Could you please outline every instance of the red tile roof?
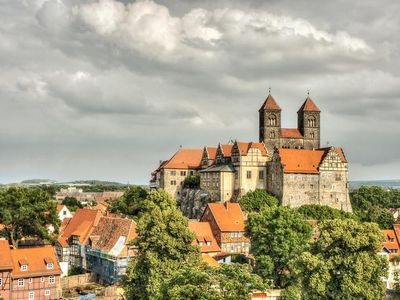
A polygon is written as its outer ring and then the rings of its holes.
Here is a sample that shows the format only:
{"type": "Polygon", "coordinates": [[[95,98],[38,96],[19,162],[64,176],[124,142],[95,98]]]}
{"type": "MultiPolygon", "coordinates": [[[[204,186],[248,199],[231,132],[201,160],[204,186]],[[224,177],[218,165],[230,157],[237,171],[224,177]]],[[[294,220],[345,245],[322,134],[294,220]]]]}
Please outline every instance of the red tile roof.
{"type": "Polygon", "coordinates": [[[79,208],[74,215],[58,238],[58,242],[64,247],[68,245],[68,239],[73,235],[79,236],[80,243],[85,245],[91,232],[94,227],[98,222],[101,216],[101,211],[97,210],[87,209],[83,209],[79,208]]]}
{"type": "Polygon", "coordinates": [[[112,249],[113,251],[112,255],[117,256],[124,253],[124,249],[131,241],[137,237],[136,230],[136,223],[132,220],[127,218],[113,217],[106,217],[102,216],[97,225],[93,230],[90,236],[90,240],[92,241],[92,248],[99,249],[108,254],[112,249]],[[122,239],[124,240],[124,244],[116,254],[115,252],[116,250],[115,245],[122,239]]]}
{"type": "Polygon", "coordinates": [[[295,128],[282,128],[281,131],[281,137],[284,138],[302,139],[304,138],[300,131],[301,130],[299,130],[295,128]]]}
{"type": "Polygon", "coordinates": [[[217,243],[213,234],[211,228],[210,224],[208,222],[190,221],[189,224],[189,228],[196,236],[196,240],[193,242],[197,245],[200,245],[200,243],[202,244],[200,247],[202,253],[213,252],[220,252],[221,250],[217,243]],[[207,242],[211,242],[211,245],[207,246],[207,242]]]}
{"type": "Polygon", "coordinates": [[[281,110],[281,109],[273,97],[269,94],[265,101],[259,110],[259,111],[264,110],[281,110]]]}
{"type": "Polygon", "coordinates": [[[221,144],[220,146],[224,157],[231,157],[232,153],[232,151],[233,145],[231,144],[221,144]]]}
{"type": "Polygon", "coordinates": [[[303,104],[298,111],[299,112],[307,111],[312,112],[320,112],[320,110],[316,105],[313,100],[309,97],[307,97],[307,98],[303,104]]]}
{"type": "Polygon", "coordinates": [[[267,149],[266,149],[264,144],[259,142],[237,142],[237,144],[239,151],[241,155],[246,156],[251,148],[259,149],[261,153],[261,155],[266,156],[267,154],[267,149]]]}
{"type": "Polygon", "coordinates": [[[186,148],[182,148],[178,150],[168,162],[164,164],[162,168],[169,169],[196,169],[201,167],[201,162],[203,151],[204,150],[200,148],[190,149],[186,148]]]}
{"type": "Polygon", "coordinates": [[[400,249],[399,244],[394,230],[382,230],[384,237],[383,247],[389,250],[396,250],[396,252],[392,254],[400,254],[399,247],[400,249]]]}
{"type": "Polygon", "coordinates": [[[12,249],[11,254],[13,266],[13,269],[12,273],[14,277],[31,277],[43,275],[57,275],[61,274],[61,270],[58,261],[55,251],[54,247],[48,246],[42,247],[26,248],[12,249]],[[28,266],[28,270],[22,272],[20,262],[25,261],[28,266]],[[50,259],[53,263],[53,269],[47,269],[46,260],[49,261],[50,259]]]}
{"type": "Polygon", "coordinates": [[[209,265],[211,267],[219,267],[219,263],[212,257],[207,254],[202,253],[201,256],[203,261],[209,265]]]}
{"type": "Polygon", "coordinates": [[[224,202],[226,203],[208,203],[207,206],[214,218],[219,228],[222,232],[241,231],[243,232],[245,229],[245,220],[244,215],[238,203],[224,202]]]}
{"type": "Polygon", "coordinates": [[[215,160],[216,157],[217,147],[205,147],[208,154],[208,158],[212,160],[215,160]]]}
{"type": "Polygon", "coordinates": [[[12,268],[11,253],[10,246],[7,240],[3,239],[5,240],[0,240],[0,270],[11,270],[12,268]]]}
{"type": "Polygon", "coordinates": [[[293,149],[279,149],[279,155],[281,159],[281,163],[283,164],[285,173],[313,173],[318,174],[318,168],[325,154],[325,150],[315,150],[293,149]]]}
{"type": "Polygon", "coordinates": [[[63,209],[65,205],[61,204],[57,204],[56,209],[56,210],[58,213],[63,209]]]}

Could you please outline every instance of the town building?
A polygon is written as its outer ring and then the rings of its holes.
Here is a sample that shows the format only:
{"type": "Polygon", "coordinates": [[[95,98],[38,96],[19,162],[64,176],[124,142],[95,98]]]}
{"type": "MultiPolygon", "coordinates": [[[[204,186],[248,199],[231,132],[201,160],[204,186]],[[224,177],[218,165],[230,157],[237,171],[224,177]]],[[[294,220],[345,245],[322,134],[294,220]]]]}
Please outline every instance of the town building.
{"type": "Polygon", "coordinates": [[[387,276],[383,280],[385,284],[387,289],[393,289],[396,282],[396,273],[400,274],[400,246],[399,242],[400,234],[400,224],[394,224],[393,229],[383,230],[382,229],[382,233],[384,237],[384,241],[383,241],[381,250],[378,254],[384,257],[388,260],[388,267],[389,265],[387,276]]]}
{"type": "Polygon", "coordinates": [[[66,205],[60,204],[59,203],[56,207],[56,212],[57,210],[58,217],[61,222],[66,218],[72,218],[72,214],[69,209],[68,209],[66,205]]]}
{"type": "Polygon", "coordinates": [[[66,263],[69,268],[76,268],[96,274],[99,282],[111,284],[118,282],[125,273],[128,263],[135,254],[135,249],[130,244],[136,237],[136,225],[133,220],[116,216],[103,216],[101,211],[90,209],[78,209],[74,215],[61,231],[58,239],[56,245],[57,254],[61,263],[66,263]]]}
{"type": "Polygon", "coordinates": [[[201,222],[209,222],[213,234],[222,252],[248,254],[250,246],[250,242],[248,238],[244,236],[245,230],[245,217],[238,203],[224,202],[226,203],[208,203],[204,212],[200,219],[201,222]]]}
{"type": "Polygon", "coordinates": [[[27,300],[42,299],[60,299],[62,295],[60,274],[61,276],[61,270],[57,258],[54,247],[48,246],[27,248],[11,249],[7,240],[0,240],[0,295],[4,300],[15,299],[27,300]]]}

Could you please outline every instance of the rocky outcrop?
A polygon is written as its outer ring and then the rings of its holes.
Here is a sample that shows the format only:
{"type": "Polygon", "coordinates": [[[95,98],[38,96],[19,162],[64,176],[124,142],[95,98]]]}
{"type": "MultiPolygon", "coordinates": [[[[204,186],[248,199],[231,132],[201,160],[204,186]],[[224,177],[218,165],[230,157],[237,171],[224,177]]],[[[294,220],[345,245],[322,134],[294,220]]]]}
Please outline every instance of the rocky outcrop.
{"type": "Polygon", "coordinates": [[[206,207],[207,203],[211,202],[210,195],[206,192],[200,189],[194,189],[184,188],[181,193],[179,201],[180,208],[185,216],[190,219],[199,219],[204,211],[205,207],[206,207]]]}

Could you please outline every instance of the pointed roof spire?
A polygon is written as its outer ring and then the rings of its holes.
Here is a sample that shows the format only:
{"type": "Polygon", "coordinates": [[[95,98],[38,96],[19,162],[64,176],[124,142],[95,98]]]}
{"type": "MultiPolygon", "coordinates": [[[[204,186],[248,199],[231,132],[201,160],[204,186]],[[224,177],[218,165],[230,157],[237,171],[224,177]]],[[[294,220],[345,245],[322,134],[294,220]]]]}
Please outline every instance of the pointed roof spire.
{"type": "Polygon", "coordinates": [[[281,111],[281,109],[275,100],[272,96],[270,92],[271,92],[271,88],[269,88],[269,92],[268,96],[263,104],[259,110],[259,111],[264,110],[276,110],[281,111]]]}
{"type": "Polygon", "coordinates": [[[310,97],[308,91],[308,95],[305,101],[302,105],[298,111],[298,112],[302,112],[306,111],[311,112],[320,112],[320,110],[316,105],[312,99],[310,97]]]}

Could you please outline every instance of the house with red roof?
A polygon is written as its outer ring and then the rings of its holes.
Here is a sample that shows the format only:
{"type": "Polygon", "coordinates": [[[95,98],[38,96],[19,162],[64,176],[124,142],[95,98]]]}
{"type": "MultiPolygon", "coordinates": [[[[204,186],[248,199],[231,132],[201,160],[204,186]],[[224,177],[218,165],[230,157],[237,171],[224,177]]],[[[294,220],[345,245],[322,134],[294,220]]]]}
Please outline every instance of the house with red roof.
{"type": "Polygon", "coordinates": [[[224,202],[226,203],[208,203],[204,212],[200,219],[201,222],[209,222],[213,234],[222,252],[231,253],[236,253],[249,254],[250,242],[248,238],[244,236],[245,230],[245,217],[238,203],[224,202]]]}
{"type": "Polygon", "coordinates": [[[60,276],[62,272],[61,271],[54,247],[50,246],[12,249],[7,240],[0,240],[0,295],[4,300],[13,299],[25,299],[29,300],[38,299],[59,299],[62,297],[61,282],[60,276]]]}
{"type": "Polygon", "coordinates": [[[389,265],[387,276],[383,280],[385,284],[387,289],[393,289],[396,282],[396,273],[400,273],[400,224],[394,224],[392,229],[382,230],[382,233],[384,238],[382,244],[381,250],[378,254],[384,257],[388,260],[388,267],[389,265]]]}

